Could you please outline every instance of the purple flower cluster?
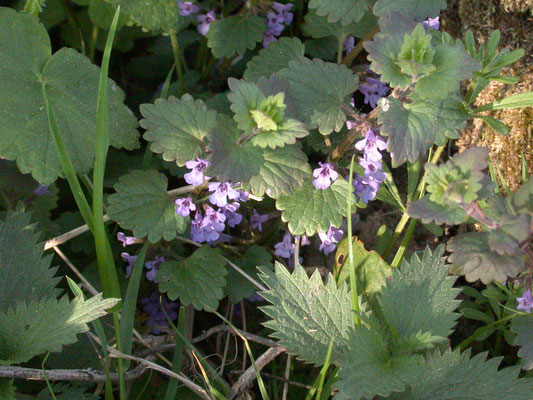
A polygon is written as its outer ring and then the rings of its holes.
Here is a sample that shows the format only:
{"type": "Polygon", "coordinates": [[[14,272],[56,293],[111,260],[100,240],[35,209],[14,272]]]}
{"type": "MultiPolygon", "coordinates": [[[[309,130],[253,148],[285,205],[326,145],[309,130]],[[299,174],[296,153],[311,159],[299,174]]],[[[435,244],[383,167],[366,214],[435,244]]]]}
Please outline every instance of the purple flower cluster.
{"type": "Polygon", "coordinates": [[[181,1],[177,0],[177,3],[180,15],[184,16],[188,16],[191,14],[195,14],[199,12],[201,8],[189,1],[181,1]]]}
{"type": "Polygon", "coordinates": [[[160,304],[158,292],[155,292],[149,297],[142,298],[140,301],[143,306],[143,310],[149,317],[147,325],[152,328],[152,333],[157,334],[155,335],[162,333],[159,327],[167,327],[169,326],[167,318],[174,322],[178,315],[177,310],[179,307],[178,303],[167,300],[166,297],[162,297],[160,304]],[[163,309],[161,306],[162,302],[165,311],[163,313],[163,309]]]}
{"type": "Polygon", "coordinates": [[[266,47],[269,43],[273,41],[277,41],[277,37],[282,33],[286,26],[290,25],[293,19],[293,13],[289,11],[293,8],[293,3],[282,4],[275,1],[272,6],[273,10],[270,10],[267,14],[267,29],[264,35],[263,46],[266,47]]]}
{"type": "MultiPolygon", "coordinates": [[[[295,245],[293,242],[293,236],[288,232],[286,232],[282,241],[275,244],[274,248],[275,248],[274,254],[279,257],[286,258],[289,260],[289,264],[292,264],[293,260],[293,256],[295,251],[295,245]]],[[[300,246],[304,246],[310,244],[309,238],[305,235],[300,237],[300,246]]]]}
{"type": "Polygon", "coordinates": [[[343,236],[343,231],[334,227],[334,226],[330,225],[327,233],[319,232],[318,233],[321,243],[319,250],[324,252],[325,255],[328,255],[336,249],[336,244],[339,243],[343,236]]]}
{"type": "Polygon", "coordinates": [[[192,171],[185,174],[184,178],[187,183],[194,186],[199,186],[203,184],[204,180],[208,180],[211,178],[204,175],[203,173],[208,166],[210,165],[209,161],[201,159],[197,156],[197,161],[191,160],[186,162],[186,167],[192,171]]]}
{"type": "Polygon", "coordinates": [[[427,30],[431,29],[438,30],[439,30],[440,26],[440,21],[439,16],[438,16],[434,18],[430,18],[422,22],[423,27],[427,30]]]}
{"type": "Polygon", "coordinates": [[[338,177],[338,173],[333,169],[333,165],[330,163],[323,163],[319,162],[319,168],[313,170],[313,175],[314,177],[313,184],[315,188],[323,190],[328,188],[338,177]]]}
{"type": "Polygon", "coordinates": [[[531,289],[526,289],[528,290],[524,290],[522,297],[517,297],[516,299],[518,303],[517,310],[519,310],[523,311],[527,313],[531,313],[531,311],[533,308],[533,300],[532,296],[531,289]]]}
{"type": "Polygon", "coordinates": [[[387,94],[390,88],[384,83],[377,79],[368,77],[364,83],[360,83],[359,87],[359,91],[364,95],[364,103],[370,105],[370,107],[375,108],[377,105],[378,100],[387,94]]]}
{"type": "Polygon", "coordinates": [[[355,146],[356,150],[362,151],[364,155],[359,164],[365,169],[364,177],[358,174],[354,178],[355,195],[358,201],[360,200],[366,203],[374,199],[379,188],[379,184],[384,181],[386,177],[382,170],[382,166],[381,162],[382,158],[381,151],[386,150],[386,143],[380,136],[375,134],[371,129],[368,129],[363,140],[359,141],[355,146]]]}
{"type": "Polygon", "coordinates": [[[254,208],[252,217],[250,219],[250,224],[252,228],[253,229],[257,229],[260,233],[262,230],[262,223],[267,221],[269,219],[269,215],[268,214],[260,215],[254,208]]]}
{"type": "MultiPolygon", "coordinates": [[[[144,265],[148,272],[146,272],[146,278],[155,283],[159,283],[156,279],[156,274],[159,270],[161,264],[166,261],[164,257],[156,256],[155,260],[146,262],[144,265]]],[[[132,269],[138,257],[139,256],[131,255],[126,252],[122,252],[121,256],[124,261],[128,263],[126,270],[126,278],[129,278],[132,272],[132,269]]]]}

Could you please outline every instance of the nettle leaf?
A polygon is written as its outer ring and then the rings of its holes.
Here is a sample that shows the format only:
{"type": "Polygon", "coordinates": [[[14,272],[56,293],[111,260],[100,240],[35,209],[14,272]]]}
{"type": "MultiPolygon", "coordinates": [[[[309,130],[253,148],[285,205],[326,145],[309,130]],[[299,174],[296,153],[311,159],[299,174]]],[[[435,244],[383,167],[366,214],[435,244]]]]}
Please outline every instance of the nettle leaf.
{"type": "Polygon", "coordinates": [[[4,312],[22,302],[29,303],[32,299],[51,298],[55,299],[59,292],[56,286],[60,279],[54,276],[58,268],[49,268],[52,260],[52,255],[43,257],[43,246],[38,243],[39,233],[34,230],[35,226],[30,224],[31,214],[27,213],[8,211],[5,220],[0,222],[0,313],[4,312]]]}
{"type": "Polygon", "coordinates": [[[338,65],[331,63],[327,63],[319,59],[312,60],[302,57],[297,60],[289,62],[288,67],[280,71],[279,75],[288,81],[291,89],[290,94],[296,103],[303,120],[310,129],[318,127],[321,134],[326,135],[334,131],[339,132],[346,122],[346,115],[342,108],[342,103],[348,103],[352,94],[358,87],[358,77],[350,70],[343,65],[338,65]]]}
{"type": "Polygon", "coordinates": [[[258,55],[251,59],[247,64],[246,70],[244,73],[244,80],[251,82],[255,82],[261,77],[268,77],[272,74],[277,72],[286,67],[290,61],[298,59],[304,55],[305,47],[298,38],[281,37],[278,41],[272,42],[265,48],[260,51],[258,55]]]}
{"type": "Polygon", "coordinates": [[[169,241],[174,239],[176,235],[185,231],[186,227],[186,220],[176,213],[174,201],[167,193],[168,180],[166,176],[154,170],[136,170],[122,177],[114,186],[116,192],[108,197],[109,204],[108,213],[110,218],[118,223],[125,229],[131,230],[136,238],[147,237],[150,242],[155,243],[162,239],[169,241]]]}
{"type": "Polygon", "coordinates": [[[288,349],[289,353],[294,354],[301,360],[318,365],[323,365],[330,341],[334,340],[334,353],[337,353],[353,322],[350,298],[345,283],[338,288],[330,275],[325,285],[317,269],[309,279],[302,265],[297,265],[292,274],[281,264],[276,261],[275,272],[260,267],[260,279],[271,289],[260,294],[272,304],[261,308],[270,318],[264,325],[275,331],[270,335],[281,340],[280,344],[288,349]]]}
{"type": "Polygon", "coordinates": [[[529,370],[533,369],[533,318],[528,315],[521,315],[513,318],[511,325],[511,329],[516,335],[514,345],[519,346],[518,356],[521,358],[521,365],[522,369],[529,370]]]}
{"type": "Polygon", "coordinates": [[[187,19],[180,15],[178,7],[175,0],[105,0],[115,6],[121,5],[121,13],[129,15],[132,21],[146,30],[158,32],[158,31],[169,32],[171,31],[178,32],[184,28],[187,23],[187,19]]]}
{"type": "Polygon", "coordinates": [[[456,278],[448,276],[448,269],[445,264],[444,251],[444,246],[440,246],[432,252],[428,247],[423,253],[414,253],[409,262],[403,261],[401,269],[393,270],[392,279],[386,283],[378,297],[384,320],[391,329],[394,336],[407,337],[421,333],[430,332],[432,336],[444,338],[451,334],[459,314],[454,312],[461,301],[455,299],[461,290],[453,287],[456,278]],[[398,304],[403,304],[399,308],[398,304]]]}
{"type": "Polygon", "coordinates": [[[424,373],[421,356],[395,352],[390,349],[386,339],[377,327],[369,328],[363,326],[351,331],[347,346],[343,350],[343,356],[339,358],[339,372],[340,382],[335,385],[339,391],[336,395],[335,399],[349,400],[370,399],[377,395],[387,397],[393,392],[401,392],[405,390],[408,384],[412,384],[418,381],[424,373]]]}
{"type": "Polygon", "coordinates": [[[533,388],[533,379],[517,379],[521,368],[513,367],[497,370],[502,358],[495,358],[486,360],[487,353],[482,353],[470,358],[470,350],[463,352],[447,350],[443,355],[437,350],[425,360],[423,367],[424,373],[417,382],[413,382],[411,387],[406,393],[391,395],[391,399],[401,400],[405,399],[416,400],[454,400],[458,399],[481,400],[499,400],[503,399],[522,400],[530,399],[533,388]]]}
{"type": "Polygon", "coordinates": [[[62,346],[76,342],[76,334],[86,332],[89,328],[87,324],[106,314],[106,310],[112,307],[118,303],[118,299],[103,299],[100,294],[87,300],[77,297],[70,304],[66,296],[59,300],[54,298],[36,299],[28,303],[24,302],[19,303],[15,308],[10,308],[5,312],[0,313],[0,365],[6,365],[25,362],[41,353],[61,351],[62,346]]]}
{"type": "Polygon", "coordinates": [[[361,38],[367,34],[376,26],[377,20],[375,16],[367,10],[363,10],[363,16],[360,21],[344,25],[336,23],[329,23],[327,17],[318,15],[314,12],[311,9],[304,18],[303,32],[315,39],[330,37],[335,37],[338,41],[343,40],[349,35],[361,38]]]}
{"type": "Polygon", "coordinates": [[[351,23],[361,20],[367,7],[365,0],[310,0],[308,7],[312,9],[316,9],[316,14],[320,16],[327,16],[328,22],[333,23],[339,22],[343,25],[347,25],[351,23]]]}
{"type": "Polygon", "coordinates": [[[255,48],[257,43],[262,42],[264,33],[266,29],[265,19],[258,16],[231,16],[229,17],[213,21],[210,26],[206,36],[208,41],[207,44],[216,58],[230,58],[237,54],[244,54],[247,49],[252,50],[255,48]]]}
{"type": "MultiPolygon", "coordinates": [[[[0,113],[0,157],[16,161],[21,172],[29,173],[42,184],[53,183],[62,172],[54,141],[50,132],[42,91],[44,83],[68,153],[76,171],[85,174],[92,168],[94,157],[94,127],[96,123],[96,103],[99,78],[99,68],[91,63],[87,58],[72,49],[64,48],[52,55],[48,34],[42,25],[31,15],[8,8],[0,8],[0,78],[2,82],[0,94],[6,101],[0,113]]],[[[110,79],[108,88],[109,104],[110,143],[113,147],[131,149],[138,147],[137,121],[129,109],[123,104],[124,92],[110,79]]]]}
{"type": "Polygon", "coordinates": [[[276,202],[276,208],[282,211],[282,220],[288,223],[289,230],[294,235],[301,235],[305,234],[312,237],[318,231],[327,232],[331,225],[338,227],[342,224],[343,217],[347,217],[347,199],[351,197],[354,208],[356,203],[351,184],[346,180],[339,178],[328,188],[323,190],[314,188],[310,180],[301,187],[288,195],[284,195],[278,198],[276,202]]]}
{"type": "MultiPolygon", "coordinates": [[[[273,268],[271,253],[265,248],[253,244],[242,257],[232,259],[241,269],[253,278],[258,280],[258,267],[265,268],[272,270],[273,268]]],[[[251,297],[256,292],[257,288],[247,279],[233,268],[229,268],[227,279],[228,284],[225,289],[225,291],[229,299],[233,304],[237,304],[243,300],[251,297]]]]}
{"type": "Polygon", "coordinates": [[[144,119],[139,123],[146,131],[143,138],[151,143],[150,150],[156,153],[160,153],[165,161],[174,161],[180,166],[185,165],[186,161],[192,160],[204,153],[206,146],[204,141],[210,129],[215,126],[217,118],[217,112],[208,109],[202,100],[194,100],[192,96],[186,94],[180,99],[170,95],[169,99],[157,99],[154,104],[143,104],[139,107],[144,119]]]}
{"type": "Polygon", "coordinates": [[[237,128],[232,121],[227,118],[219,118],[218,125],[210,132],[210,148],[217,149],[208,156],[212,166],[206,173],[210,176],[217,176],[219,180],[225,181],[240,182],[246,190],[251,190],[254,195],[261,196],[265,194],[273,198],[277,198],[284,193],[289,193],[303,184],[311,175],[311,170],[308,164],[306,155],[301,151],[299,146],[286,146],[274,149],[267,148],[263,149],[253,145],[250,141],[240,144],[244,133],[237,128]]]}
{"type": "Polygon", "coordinates": [[[226,263],[219,249],[204,245],[198,249],[189,257],[182,261],[171,261],[162,263],[156,277],[159,282],[159,292],[166,293],[171,300],[175,300],[179,298],[182,304],[187,305],[191,304],[198,310],[217,310],[219,301],[224,297],[224,291],[223,289],[226,285],[226,279],[227,271],[225,267],[226,263]]]}
{"type": "Polygon", "coordinates": [[[421,0],[417,1],[407,0],[378,0],[375,4],[373,10],[374,14],[381,17],[388,17],[390,12],[398,13],[420,22],[430,18],[437,17],[442,9],[446,9],[447,5],[445,0],[421,0]]]}
{"type": "Polygon", "coordinates": [[[391,154],[393,167],[397,167],[407,161],[414,163],[425,154],[435,141],[435,137],[437,117],[433,106],[425,102],[415,102],[402,104],[399,100],[390,96],[380,101],[381,105],[378,116],[378,123],[381,124],[381,134],[389,137],[387,144],[387,149],[391,154]]]}

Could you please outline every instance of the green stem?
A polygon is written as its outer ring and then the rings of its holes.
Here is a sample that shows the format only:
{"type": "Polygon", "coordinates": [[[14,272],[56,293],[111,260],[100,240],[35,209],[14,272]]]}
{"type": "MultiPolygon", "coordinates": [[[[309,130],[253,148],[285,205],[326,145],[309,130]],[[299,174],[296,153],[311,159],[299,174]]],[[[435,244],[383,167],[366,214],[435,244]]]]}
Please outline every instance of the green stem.
{"type": "MultiPolygon", "coordinates": [[[[352,198],[351,191],[347,198],[347,218],[348,260],[347,260],[349,269],[350,285],[351,296],[353,313],[354,325],[360,326],[360,321],[358,315],[360,311],[357,287],[357,280],[355,268],[354,257],[352,234],[352,198]]],[[[352,155],[349,172],[349,182],[353,182],[353,173],[354,157],[352,155]]]]}
{"type": "Polygon", "coordinates": [[[344,36],[338,40],[337,57],[337,64],[341,64],[342,60],[343,46],[345,38],[344,36]]]}
{"type": "Polygon", "coordinates": [[[27,2],[23,9],[26,12],[35,16],[38,16],[41,11],[43,6],[44,6],[45,0],[27,0],[27,2]]]}
{"type": "MultiPolygon", "coordinates": [[[[184,345],[182,340],[176,339],[172,365],[172,371],[176,373],[180,372],[182,363],[184,358],[184,345]]],[[[171,379],[168,384],[164,399],[165,400],[173,400],[175,399],[179,383],[176,379],[171,379]]],[[[177,324],[177,328],[184,336],[185,332],[185,328],[186,316],[185,307],[181,306],[179,310],[178,320],[177,324]]]]}
{"type": "Polygon", "coordinates": [[[93,25],[92,31],[91,34],[91,41],[89,45],[89,52],[88,57],[91,62],[95,61],[94,60],[96,45],[97,40],[99,33],[99,28],[97,25],[93,25]]]}
{"type": "Polygon", "coordinates": [[[178,84],[180,96],[185,93],[183,79],[183,73],[182,69],[180,52],[179,43],[175,32],[170,30],[170,36],[173,53],[174,58],[177,72],[178,80],[178,84]]]}
{"type": "Polygon", "coordinates": [[[399,267],[401,261],[404,255],[412,236],[415,227],[417,223],[417,219],[411,219],[405,235],[395,256],[390,266],[393,268],[399,267]]]}
{"type": "MultiPolygon", "coordinates": [[[[125,371],[124,364],[124,360],[121,358],[117,358],[117,371],[119,379],[119,396],[120,400],[127,400],[126,395],[126,387],[124,375],[125,371]]],[[[121,352],[123,351],[120,328],[120,322],[118,314],[118,311],[113,311],[113,319],[114,327],[116,338],[116,342],[117,350],[121,352]]]]}
{"type": "Polygon", "coordinates": [[[485,329],[490,327],[495,326],[512,319],[513,318],[520,314],[516,313],[518,314],[512,314],[508,316],[493,322],[481,328],[476,329],[476,330],[473,334],[458,345],[455,347],[462,351],[473,341],[481,334],[483,333],[485,329]]]}

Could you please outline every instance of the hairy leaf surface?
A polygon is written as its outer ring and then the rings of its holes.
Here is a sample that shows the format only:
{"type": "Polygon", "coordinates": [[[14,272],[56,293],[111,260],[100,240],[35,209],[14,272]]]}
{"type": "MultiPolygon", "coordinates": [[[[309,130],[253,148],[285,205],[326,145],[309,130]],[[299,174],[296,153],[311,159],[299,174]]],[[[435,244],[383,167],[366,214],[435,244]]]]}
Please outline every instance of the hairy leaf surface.
{"type": "Polygon", "coordinates": [[[367,7],[367,3],[363,0],[310,0],[308,7],[316,10],[317,15],[322,16],[327,16],[328,22],[333,23],[341,22],[339,24],[346,25],[361,20],[367,7]]]}
{"type": "Polygon", "coordinates": [[[266,24],[264,19],[258,16],[232,16],[213,21],[210,26],[206,36],[208,41],[207,46],[212,49],[213,55],[217,58],[230,58],[237,54],[244,54],[247,49],[251,50],[255,48],[256,44],[263,40],[263,34],[266,29],[266,24]]]}
{"type": "Polygon", "coordinates": [[[438,16],[441,10],[446,8],[447,5],[445,0],[419,0],[415,1],[409,0],[379,0],[374,4],[373,13],[381,17],[387,17],[390,12],[399,13],[405,16],[420,22],[428,18],[432,18],[438,16]]]}
{"type": "Polygon", "coordinates": [[[186,18],[180,15],[176,0],[104,0],[115,6],[120,5],[122,13],[129,15],[132,21],[146,30],[156,32],[160,31],[167,32],[173,31],[178,32],[186,25],[186,18]]]}
{"type": "Polygon", "coordinates": [[[528,315],[521,315],[512,319],[511,329],[516,335],[514,345],[519,346],[518,356],[521,358],[521,367],[526,370],[530,370],[533,369],[533,318],[528,315]]]}

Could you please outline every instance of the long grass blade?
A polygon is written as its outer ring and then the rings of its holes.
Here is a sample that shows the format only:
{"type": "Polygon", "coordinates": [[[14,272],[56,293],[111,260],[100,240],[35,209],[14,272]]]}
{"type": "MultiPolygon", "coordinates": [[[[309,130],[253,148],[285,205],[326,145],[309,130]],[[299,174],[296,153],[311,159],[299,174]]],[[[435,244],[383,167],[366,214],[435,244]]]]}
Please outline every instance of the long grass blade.
{"type": "MultiPolygon", "coordinates": [[[[347,198],[347,226],[348,248],[348,260],[347,260],[349,271],[352,305],[354,324],[360,326],[360,321],[358,316],[360,311],[357,287],[357,280],[355,268],[354,257],[352,234],[352,204],[351,193],[347,198]]],[[[352,156],[350,164],[349,175],[349,179],[350,185],[353,181],[354,156],[352,156]]]]}

